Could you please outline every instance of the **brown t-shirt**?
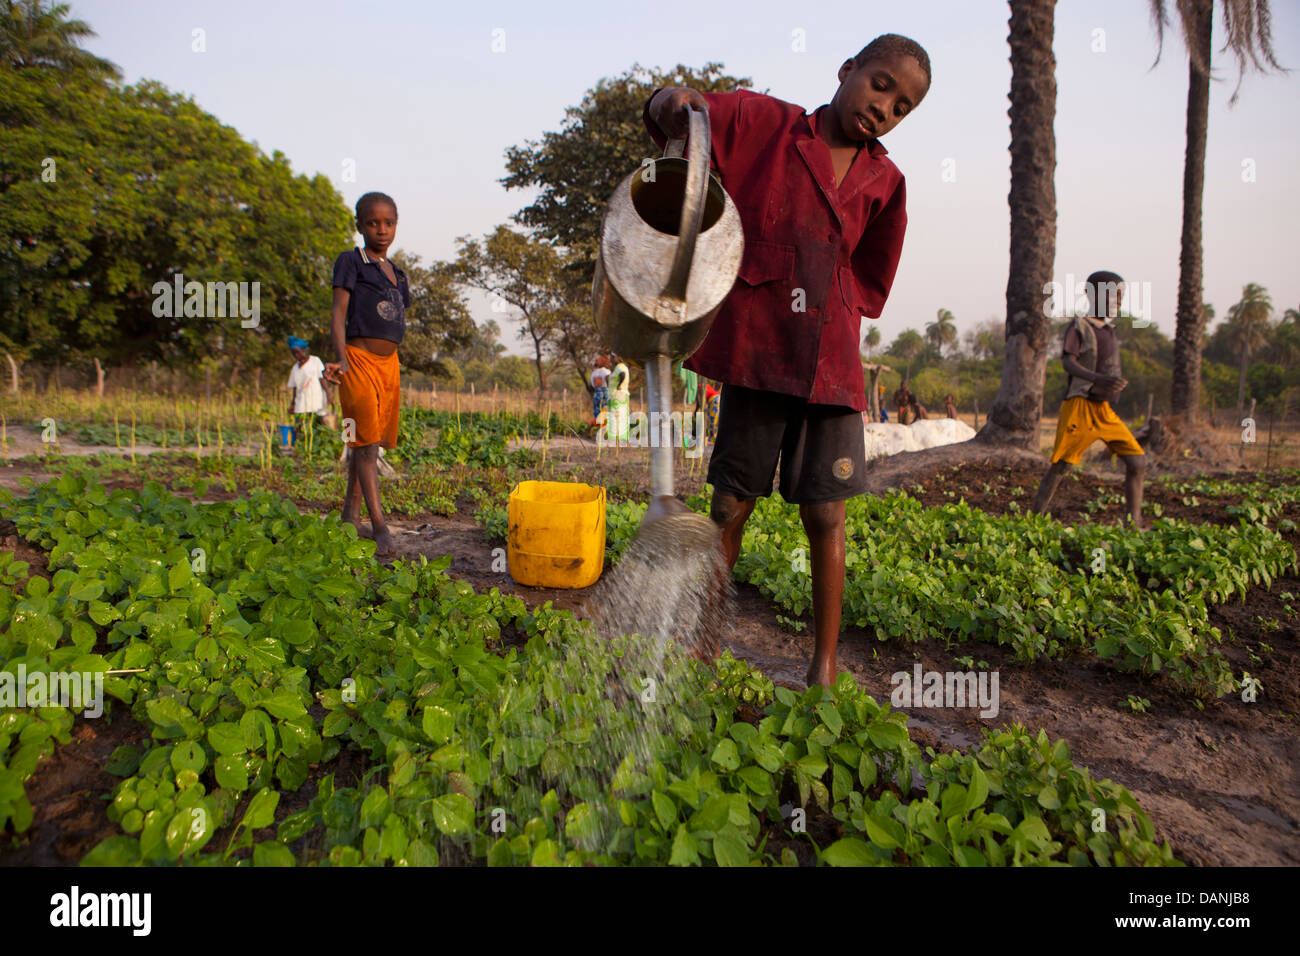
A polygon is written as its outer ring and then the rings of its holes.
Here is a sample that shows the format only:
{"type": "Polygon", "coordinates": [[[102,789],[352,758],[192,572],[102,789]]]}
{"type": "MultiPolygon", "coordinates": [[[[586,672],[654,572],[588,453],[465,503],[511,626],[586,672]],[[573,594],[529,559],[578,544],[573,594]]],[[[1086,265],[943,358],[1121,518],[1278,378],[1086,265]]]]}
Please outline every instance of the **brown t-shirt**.
{"type": "MultiPolygon", "coordinates": [[[[1119,364],[1115,361],[1117,343],[1113,326],[1109,325],[1098,326],[1094,324],[1093,328],[1096,340],[1097,360],[1094,371],[1103,371],[1119,364]]],[[[1081,350],[1080,333],[1072,326],[1067,332],[1064,340],[1063,355],[1070,355],[1077,360],[1081,350]]],[[[1093,384],[1086,397],[1091,401],[1112,403],[1118,398],[1118,392],[1113,389],[1107,389],[1098,384],[1093,384]]]]}

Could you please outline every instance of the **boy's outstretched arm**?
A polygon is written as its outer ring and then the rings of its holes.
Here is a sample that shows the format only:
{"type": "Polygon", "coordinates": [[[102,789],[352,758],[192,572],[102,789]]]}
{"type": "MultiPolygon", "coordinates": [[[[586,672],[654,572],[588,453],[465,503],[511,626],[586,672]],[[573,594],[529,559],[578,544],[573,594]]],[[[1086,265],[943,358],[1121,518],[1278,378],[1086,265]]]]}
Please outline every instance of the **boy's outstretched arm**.
{"type": "Polygon", "coordinates": [[[1129,383],[1121,377],[1107,376],[1097,372],[1090,371],[1076,361],[1073,355],[1065,354],[1062,358],[1063,366],[1068,375],[1098,384],[1107,389],[1121,390],[1129,383]]]}
{"type": "Polygon", "coordinates": [[[351,294],[346,288],[334,287],[333,294],[331,324],[331,334],[338,361],[334,363],[327,363],[323,377],[336,385],[349,371],[346,349],[346,323],[348,306],[351,294]]]}

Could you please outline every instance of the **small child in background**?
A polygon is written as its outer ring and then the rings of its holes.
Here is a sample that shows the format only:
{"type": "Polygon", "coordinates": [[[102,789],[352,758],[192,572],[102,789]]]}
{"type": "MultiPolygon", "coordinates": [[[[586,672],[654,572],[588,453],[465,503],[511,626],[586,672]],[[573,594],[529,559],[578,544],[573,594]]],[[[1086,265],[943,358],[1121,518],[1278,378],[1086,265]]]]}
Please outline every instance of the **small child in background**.
{"type": "Polygon", "coordinates": [[[592,414],[593,420],[599,420],[609,396],[608,383],[611,373],[608,367],[610,357],[603,355],[597,358],[597,367],[592,371],[590,380],[593,388],[592,399],[592,414]]]}
{"type": "Polygon", "coordinates": [[[894,395],[894,401],[898,410],[898,420],[900,424],[907,425],[919,420],[928,419],[928,413],[924,407],[910,390],[910,380],[903,380],[899,388],[894,395]]]}
{"type": "Polygon", "coordinates": [[[324,365],[319,357],[309,354],[307,341],[295,336],[288,336],[287,342],[295,363],[291,370],[285,387],[293,392],[292,401],[292,411],[295,427],[295,442],[300,442],[305,432],[314,429],[317,420],[328,413],[328,404],[323,383],[324,365]]]}
{"type": "Polygon", "coordinates": [[[954,400],[954,396],[949,394],[945,396],[945,404],[946,416],[951,419],[957,419],[957,411],[954,400]]]}
{"type": "Polygon", "coordinates": [[[706,407],[707,429],[707,437],[711,442],[716,436],[720,406],[721,389],[710,382],[706,384],[704,394],[706,407]]]}
{"type": "Polygon", "coordinates": [[[1140,529],[1146,456],[1143,449],[1111,406],[1128,383],[1122,376],[1119,350],[1113,324],[1122,303],[1124,279],[1111,271],[1098,271],[1089,276],[1085,284],[1089,299],[1088,314],[1071,319],[1062,344],[1062,363],[1069,376],[1067,395],[1060,407],[1056,438],[1049,469],[1042,480],[1031,510],[1039,515],[1046,512],[1063,475],[1081,461],[1082,453],[1098,440],[1105,442],[1112,453],[1121,457],[1125,465],[1126,522],[1140,529]]]}

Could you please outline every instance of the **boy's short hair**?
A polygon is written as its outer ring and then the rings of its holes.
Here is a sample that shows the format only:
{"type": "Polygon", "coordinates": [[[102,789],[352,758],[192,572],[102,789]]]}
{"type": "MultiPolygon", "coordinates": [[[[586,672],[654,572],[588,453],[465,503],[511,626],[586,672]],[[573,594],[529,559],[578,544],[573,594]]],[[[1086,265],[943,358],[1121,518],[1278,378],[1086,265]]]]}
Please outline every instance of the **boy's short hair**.
{"type": "Polygon", "coordinates": [[[931,83],[932,77],[930,60],[926,51],[915,41],[899,34],[884,34],[869,42],[853,59],[855,69],[874,58],[896,54],[909,56],[915,59],[925,74],[927,86],[931,83]]]}
{"type": "Polygon", "coordinates": [[[397,211],[397,206],[394,200],[386,194],[381,192],[368,192],[360,197],[357,202],[355,208],[356,217],[359,222],[362,219],[365,211],[369,206],[379,203],[385,203],[392,206],[395,215],[397,211]]]}
{"type": "Polygon", "coordinates": [[[1117,290],[1124,282],[1121,276],[1111,271],[1099,270],[1089,275],[1085,283],[1086,289],[1090,304],[1089,314],[1094,317],[1101,317],[1098,312],[1103,298],[1096,293],[1100,291],[1106,291],[1117,290]]]}

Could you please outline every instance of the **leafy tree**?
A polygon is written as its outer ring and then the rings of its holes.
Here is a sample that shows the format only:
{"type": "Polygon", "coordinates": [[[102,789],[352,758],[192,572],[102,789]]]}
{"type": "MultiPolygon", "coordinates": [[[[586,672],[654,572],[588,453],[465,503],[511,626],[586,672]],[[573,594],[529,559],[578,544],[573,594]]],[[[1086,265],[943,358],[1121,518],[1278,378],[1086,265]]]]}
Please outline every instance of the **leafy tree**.
{"type": "Polygon", "coordinates": [[[917,372],[910,382],[910,389],[922,405],[926,406],[932,416],[939,417],[944,415],[944,397],[952,393],[956,404],[960,407],[969,403],[971,396],[971,387],[959,382],[946,370],[935,368],[928,368],[917,372]]]}
{"type": "Polygon", "coordinates": [[[556,336],[556,312],[564,303],[567,289],[561,271],[566,262],[565,257],[551,244],[502,225],[481,241],[467,237],[459,237],[456,273],[462,284],[488,293],[521,313],[520,337],[532,340],[539,401],[544,397],[548,369],[543,359],[556,336]]]}
{"type": "Polygon", "coordinates": [[[498,341],[501,333],[500,327],[495,320],[489,319],[476,325],[468,342],[456,353],[455,358],[465,364],[467,377],[470,362],[480,362],[487,368],[502,354],[506,351],[506,346],[498,341]]]}
{"type": "Polygon", "coordinates": [[[526,359],[520,356],[512,355],[504,355],[493,365],[490,383],[498,385],[501,389],[520,390],[528,389],[535,382],[535,373],[532,364],[526,359]]]}
{"type": "MultiPolygon", "coordinates": [[[[1214,0],[1176,0],[1175,6],[1189,56],[1189,78],[1186,117],[1186,146],[1183,183],[1183,207],[1179,280],[1171,404],[1173,413],[1185,415],[1188,422],[1195,422],[1199,412],[1201,376],[1200,371],[1203,337],[1208,318],[1201,311],[1203,288],[1203,257],[1202,234],[1204,178],[1209,108],[1214,0]]],[[[1223,50],[1230,50],[1238,62],[1238,84],[1229,103],[1235,103],[1248,64],[1265,73],[1266,65],[1280,70],[1271,43],[1271,14],[1267,0],[1219,0],[1226,37],[1223,50]]],[[[1157,64],[1163,49],[1164,30],[1170,23],[1168,0],[1149,0],[1158,40],[1157,64]]]]}
{"type": "Polygon", "coordinates": [[[494,367],[481,359],[471,359],[465,363],[462,370],[464,381],[473,384],[477,387],[482,387],[489,382],[494,367]]]}
{"type": "Polygon", "coordinates": [[[23,355],[45,361],[87,361],[92,354],[120,362],[148,357],[190,364],[211,356],[255,365],[280,354],[285,334],[322,329],[328,317],[330,265],[351,240],[351,217],[328,178],[295,175],[282,153],[268,157],[187,99],[151,82],[120,88],[90,76],[42,69],[0,70],[0,342],[23,355]],[[216,316],[202,296],[202,315],[186,315],[154,288],[172,289],[178,276],[186,282],[245,283],[246,305],[257,291],[258,325],[246,328],[240,315],[216,316]]]}
{"type": "Polygon", "coordinates": [[[1270,342],[1270,351],[1284,367],[1290,368],[1300,361],[1300,309],[1287,309],[1278,324],[1274,327],[1270,342]]]}
{"type": "Polygon", "coordinates": [[[994,317],[980,323],[966,333],[966,349],[968,354],[977,359],[1001,359],[1004,351],[1005,339],[1005,322],[994,317]]]}
{"type": "Polygon", "coordinates": [[[882,338],[879,327],[873,323],[868,328],[863,338],[863,345],[866,355],[871,356],[879,348],[882,338]]]}
{"type": "Polygon", "coordinates": [[[602,349],[601,338],[592,318],[589,292],[587,288],[570,286],[557,306],[552,309],[545,322],[553,329],[553,335],[548,345],[548,350],[558,363],[567,366],[575,371],[584,388],[590,393],[594,390],[589,375],[595,357],[602,349]]]}
{"type": "Polygon", "coordinates": [[[509,189],[538,189],[537,198],[514,217],[515,221],[536,231],[535,235],[563,247],[593,267],[598,246],[598,233],[604,208],[618,183],[641,165],[643,159],[654,155],[654,146],[642,124],[643,106],[655,90],[667,86],[688,86],[703,92],[727,92],[752,86],[750,79],[726,75],[720,63],[707,63],[698,70],[681,65],[667,72],[635,65],[622,75],[602,79],[584,94],[581,104],[565,110],[565,120],[559,131],[543,133],[542,139],[506,149],[506,165],[509,175],[500,181],[509,189]]]}
{"type": "Polygon", "coordinates": [[[891,344],[888,349],[889,353],[902,359],[906,362],[904,378],[909,378],[911,363],[922,354],[925,348],[925,341],[919,333],[912,329],[907,329],[900,333],[891,344]]]}
{"type": "Polygon", "coordinates": [[[750,79],[726,75],[721,64],[708,63],[698,70],[681,65],[670,71],[635,66],[619,76],[603,78],[584,94],[581,104],[566,109],[561,129],[544,133],[541,140],[506,149],[507,176],[500,181],[509,189],[536,189],[536,199],[512,218],[537,239],[553,243],[562,262],[555,278],[556,295],[546,314],[527,324],[526,334],[534,341],[540,393],[543,386],[542,355],[547,354],[572,366],[590,390],[588,373],[593,356],[604,348],[590,312],[589,298],[603,212],[617,184],[656,151],[641,121],[644,103],[657,89],[667,86],[689,86],[701,91],[723,92],[750,87],[750,79]]]}
{"type": "Polygon", "coordinates": [[[122,74],[116,65],[81,48],[80,43],[97,35],[85,21],[67,19],[71,8],[65,3],[51,5],[42,0],[4,0],[0,12],[0,68],[23,69],[37,67],[51,67],[66,72],[77,72],[118,80],[122,74]]]}
{"type": "Polygon", "coordinates": [[[1270,331],[1269,320],[1273,310],[1271,299],[1263,287],[1254,282],[1243,287],[1242,298],[1229,309],[1227,319],[1230,337],[1240,357],[1240,369],[1237,402],[1238,409],[1244,409],[1249,359],[1252,353],[1268,341],[1270,331]]]}
{"type": "Polygon", "coordinates": [[[402,362],[416,370],[438,375],[442,372],[442,364],[473,342],[476,330],[465,300],[456,286],[457,274],[454,265],[438,262],[423,267],[417,255],[397,252],[392,260],[406,272],[410,288],[411,305],[407,312],[407,327],[402,347],[402,362]]]}
{"type": "Polygon", "coordinates": [[[469,380],[454,358],[446,357],[436,363],[436,367],[431,373],[435,380],[454,389],[459,389],[469,380]]]}
{"type": "Polygon", "coordinates": [[[938,356],[942,357],[943,349],[955,343],[957,339],[957,332],[953,314],[948,309],[938,309],[936,319],[926,326],[925,336],[928,343],[933,346],[938,356]]]}

